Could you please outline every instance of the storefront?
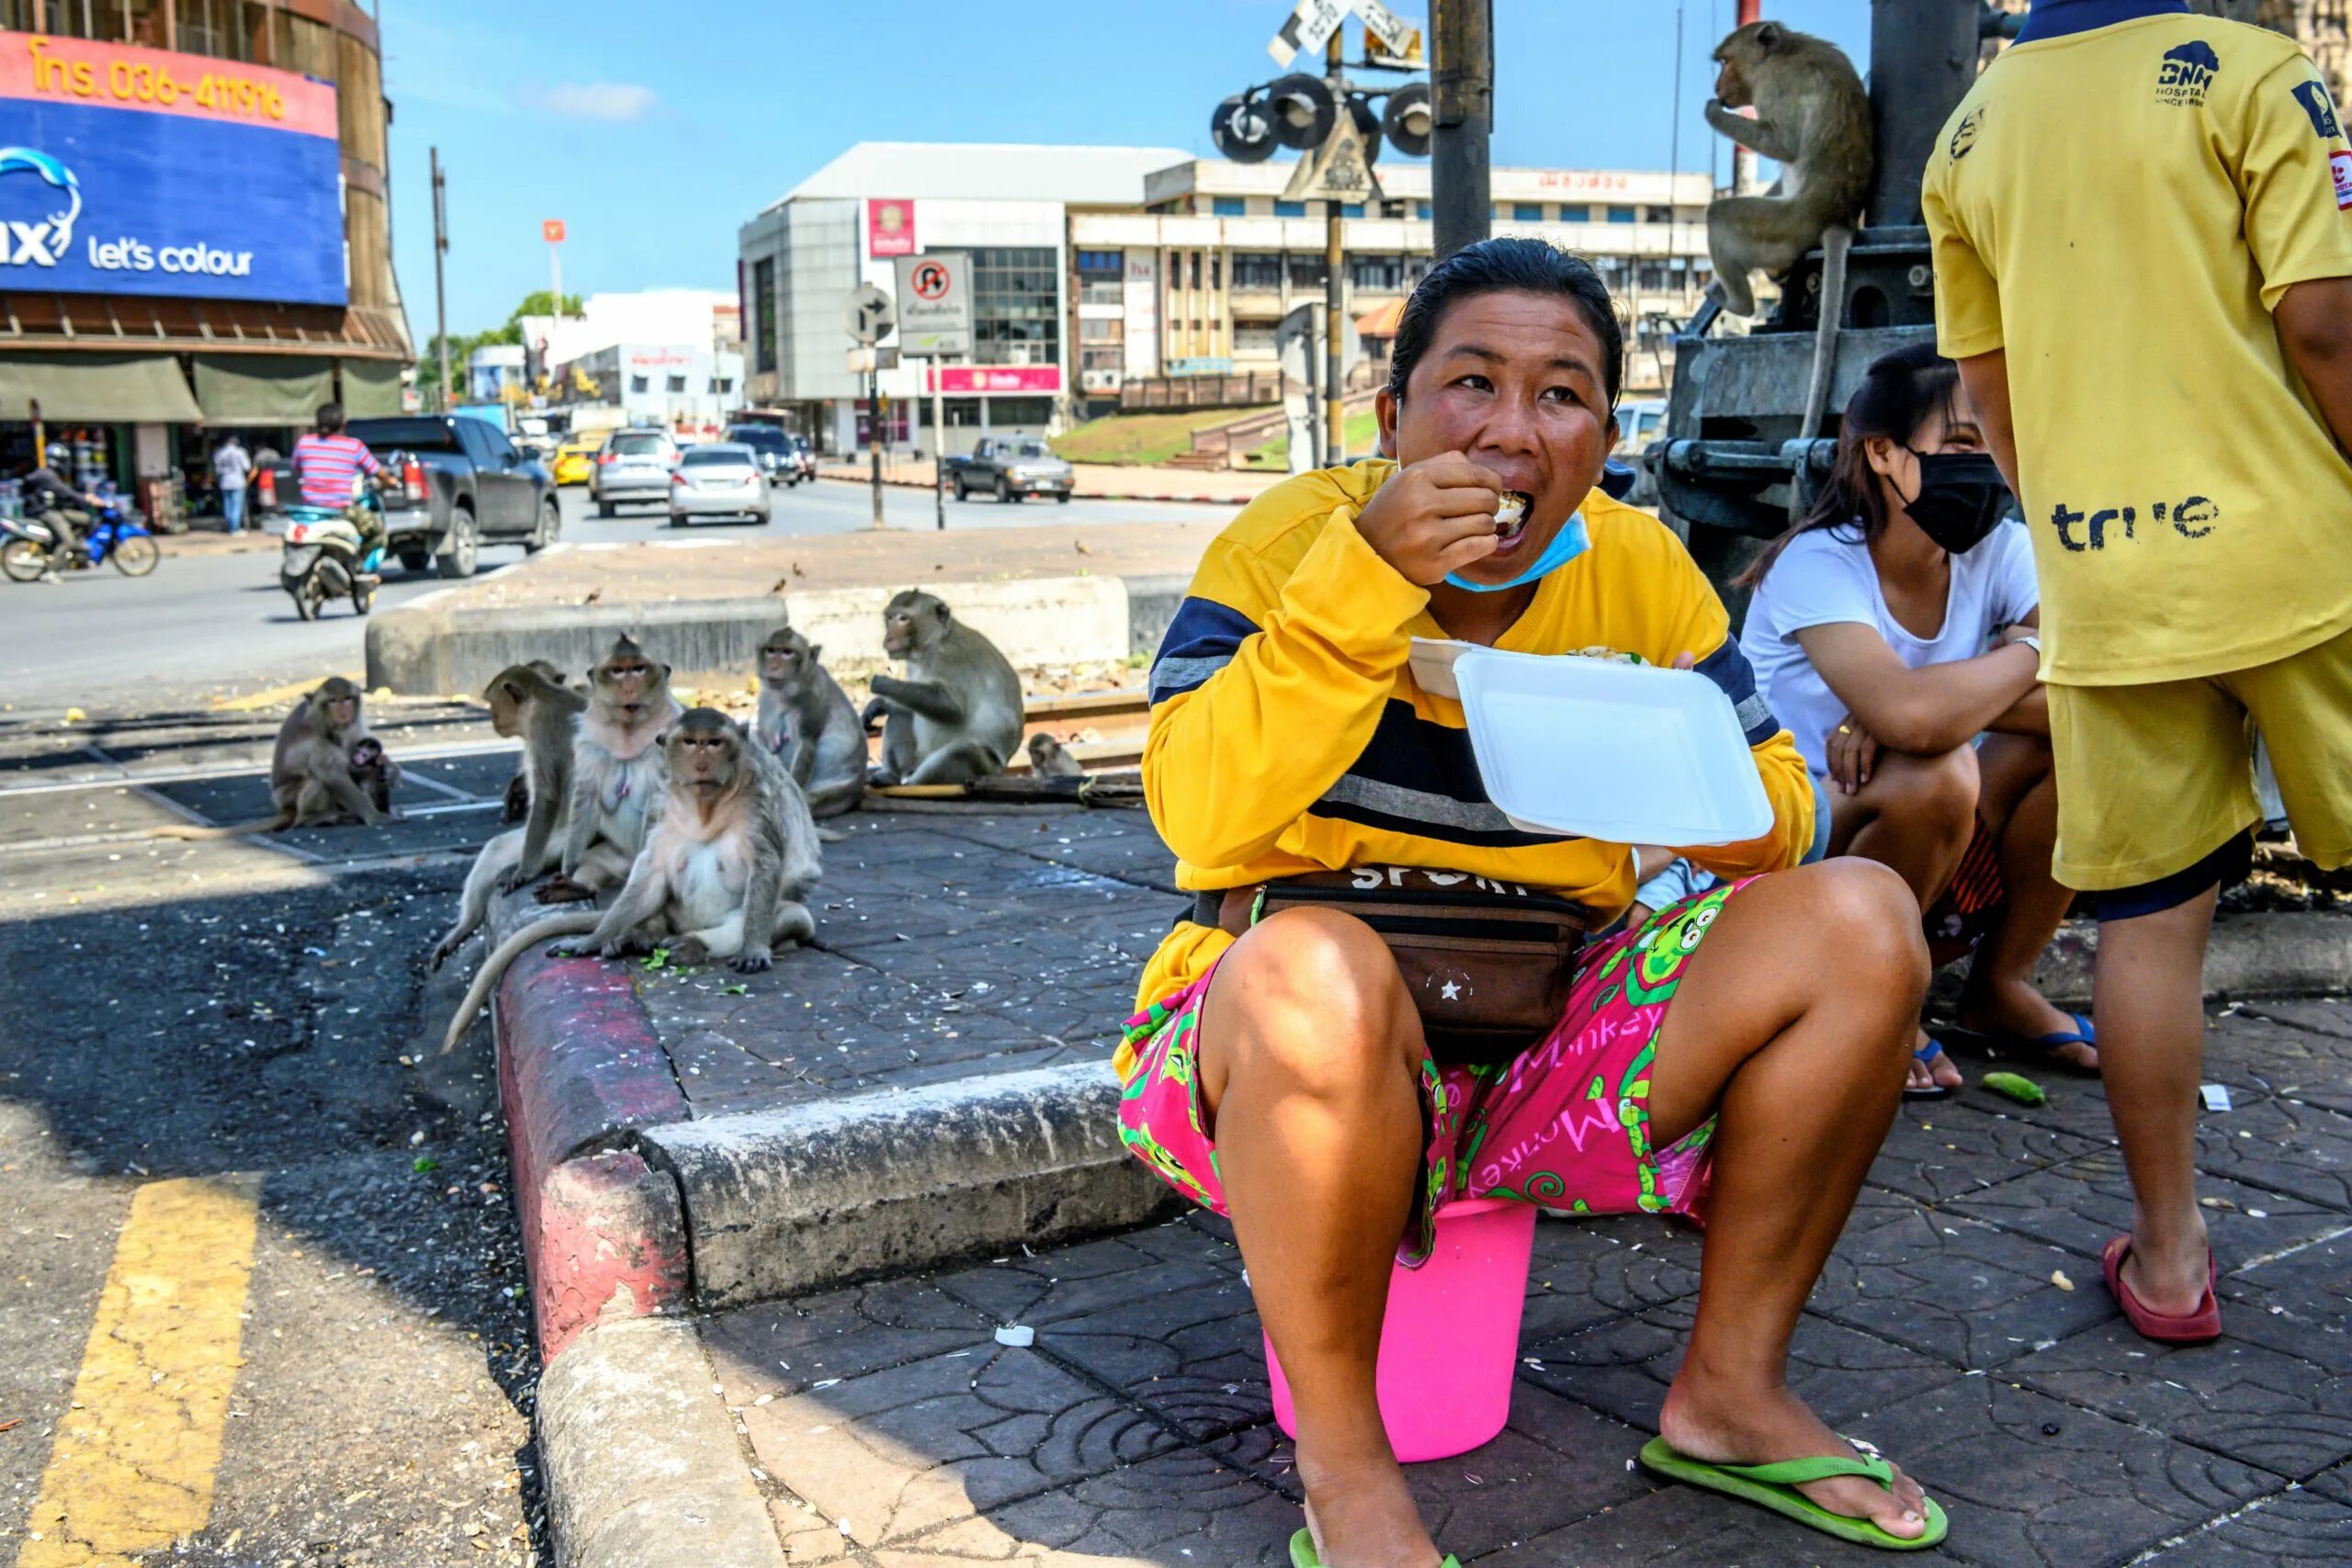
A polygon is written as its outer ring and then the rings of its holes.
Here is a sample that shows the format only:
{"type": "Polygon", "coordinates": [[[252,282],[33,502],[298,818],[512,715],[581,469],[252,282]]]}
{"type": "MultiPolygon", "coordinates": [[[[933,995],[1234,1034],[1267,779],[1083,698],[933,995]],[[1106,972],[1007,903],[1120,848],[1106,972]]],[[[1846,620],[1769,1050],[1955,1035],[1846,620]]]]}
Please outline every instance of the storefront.
{"type": "Polygon", "coordinates": [[[80,482],[128,493],[142,510],[214,512],[209,454],[232,429],[254,450],[287,448],[325,400],[341,400],[353,416],[401,412],[410,342],[390,266],[384,176],[385,119],[373,20],[346,0],[187,0],[131,17],[124,7],[33,6],[0,0],[0,21],[51,20],[93,37],[0,29],[0,475],[21,475],[46,442],[68,442],[80,482]]]}

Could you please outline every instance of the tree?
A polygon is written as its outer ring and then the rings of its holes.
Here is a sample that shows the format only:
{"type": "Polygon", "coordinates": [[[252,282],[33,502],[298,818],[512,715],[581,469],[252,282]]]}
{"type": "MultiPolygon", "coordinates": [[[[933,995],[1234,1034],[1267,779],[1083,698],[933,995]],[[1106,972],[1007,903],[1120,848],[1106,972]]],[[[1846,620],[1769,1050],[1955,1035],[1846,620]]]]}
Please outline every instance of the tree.
{"type": "MultiPolygon", "coordinates": [[[[460,389],[465,385],[466,364],[474,349],[488,344],[521,344],[523,317],[553,315],[553,296],[550,290],[537,290],[526,296],[503,324],[468,334],[450,334],[448,355],[451,377],[460,389]]],[[[428,407],[437,406],[441,389],[437,333],[425,344],[418,365],[417,386],[428,407]]],[[[567,316],[582,314],[582,307],[580,296],[566,294],[562,310],[567,316]]]]}

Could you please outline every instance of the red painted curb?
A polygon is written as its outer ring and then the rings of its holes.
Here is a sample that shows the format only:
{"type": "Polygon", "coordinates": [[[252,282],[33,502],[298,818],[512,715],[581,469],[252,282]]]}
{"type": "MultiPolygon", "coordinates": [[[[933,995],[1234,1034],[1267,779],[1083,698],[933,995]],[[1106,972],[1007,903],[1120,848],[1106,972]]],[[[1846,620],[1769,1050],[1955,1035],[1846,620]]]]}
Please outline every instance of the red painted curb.
{"type": "Polygon", "coordinates": [[[626,1146],[632,1129],[686,1119],[688,1109],[670,1063],[625,971],[594,960],[550,957],[541,949],[517,961],[501,985],[497,1015],[498,1069],[534,1315],[543,1365],[592,1324],[605,1317],[650,1315],[683,1304],[689,1288],[683,1207],[673,1182],[626,1146]]]}

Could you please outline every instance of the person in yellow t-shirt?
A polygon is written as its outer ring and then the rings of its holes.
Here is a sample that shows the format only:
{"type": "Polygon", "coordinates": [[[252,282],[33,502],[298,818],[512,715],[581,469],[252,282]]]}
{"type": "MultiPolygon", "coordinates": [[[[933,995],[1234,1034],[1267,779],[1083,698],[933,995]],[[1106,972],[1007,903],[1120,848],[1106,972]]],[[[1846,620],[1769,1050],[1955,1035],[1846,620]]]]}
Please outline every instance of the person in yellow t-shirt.
{"type": "Polygon", "coordinates": [[[2220,1334],[2211,1256],[2192,1185],[2202,1044],[2200,968],[2220,886],[2243,876],[2258,821],[2251,732],[2266,739],[2301,852],[2327,868],[2352,861],[2352,146],[2319,73],[2293,42],[2269,31],[2194,16],[2175,0],[2041,0],[2021,39],[1982,76],[1946,127],[1924,175],[1941,350],[1958,361],[1994,450],[2027,512],[2042,596],[2042,664],[2059,784],[2056,877],[2098,898],[2096,1018],[2110,1104],[2136,1195],[2133,1228],[2105,1249],[2106,1279],[2137,1330],[2159,1341],[2196,1342],[2220,1334]]]}
{"type": "Polygon", "coordinates": [[[1152,816],[1201,902],[1148,964],[1120,1055],[1122,1139],[1188,1199],[1230,1215],[1258,1304],[1295,1396],[1299,1466],[1314,1535],[1298,1558],[1349,1568],[1430,1568],[1439,1561],[1384,1434],[1374,1374],[1391,1265],[1427,1258],[1435,1211],[1451,1201],[1498,1197],[1565,1212],[1705,1213],[1706,1263],[1692,1342],[1643,1460],[1657,1470],[1752,1498],[1846,1539],[1918,1545],[1941,1537],[1945,1517],[1908,1478],[1831,1432],[1785,1385],[1789,1337],[1897,1104],[1927,973],[1918,908],[1895,873],[1859,859],[1797,867],[1814,840],[1814,789],[1792,739],[1761,699],[1716,594],[1668,529],[1594,490],[1614,437],[1624,345],[1611,299],[1589,265],[1535,240],[1489,240],[1438,263],[1408,301],[1378,412],[1385,459],[1292,478],[1256,500],[1210,547],[1155,660],[1143,776],[1152,816]],[[1559,1023],[1506,1062],[1435,1061],[1396,960],[1370,925],[1327,904],[1252,918],[1251,886],[1295,874],[1363,868],[1374,885],[1502,883],[1572,899],[1606,926],[1632,898],[1634,852],[1627,846],[1521,830],[1487,796],[1455,701],[1422,688],[1408,660],[1416,635],[1553,656],[1600,650],[1701,671],[1733,702],[1776,819],[1758,840],[1679,852],[1734,881],[1585,947],[1559,1023]],[[1496,516],[1509,491],[1532,499],[1515,530],[1496,516]]]}

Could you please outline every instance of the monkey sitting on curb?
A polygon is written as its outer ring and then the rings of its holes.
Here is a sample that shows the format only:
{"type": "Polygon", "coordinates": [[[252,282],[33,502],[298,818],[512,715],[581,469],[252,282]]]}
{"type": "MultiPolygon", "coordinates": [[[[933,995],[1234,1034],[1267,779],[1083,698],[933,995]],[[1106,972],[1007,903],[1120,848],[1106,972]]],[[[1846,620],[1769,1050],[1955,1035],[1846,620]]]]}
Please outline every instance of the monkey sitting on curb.
{"type": "Polygon", "coordinates": [[[1757,313],[1751,273],[1784,274],[1831,231],[1840,272],[1849,231],[1864,203],[1874,171],[1873,133],[1867,91],[1852,63],[1836,45],[1771,20],[1744,26],[1725,39],[1713,56],[1722,65],[1714,98],[1704,107],[1708,123],[1724,136],[1784,165],[1775,195],[1723,197],[1708,209],[1709,249],[1715,277],[1712,289],[1728,312],[1745,317],[1757,313]],[[1732,111],[1751,105],[1757,112],[1752,120],[1732,111]]]}
{"type": "Polygon", "coordinates": [[[1049,733],[1041,730],[1030,736],[1027,743],[1033,777],[1083,777],[1084,770],[1061,743],[1049,733]]]}
{"type": "Polygon", "coordinates": [[[801,900],[821,875],[821,859],[807,802],[789,774],[718,711],[699,707],[686,712],[662,739],[664,775],[644,844],[610,909],[553,915],[517,931],[487,958],[448,1028],[444,1052],[459,1043],[506,968],[529,947],[550,937],[583,934],[608,959],[665,944],[673,963],[692,966],[720,959],[746,975],[771,968],[774,947],[807,942],[815,934],[813,917],[801,900]]]}
{"type": "MultiPolygon", "coordinates": [[[[503,823],[510,826],[523,823],[527,819],[529,802],[529,773],[526,766],[511,779],[505,790],[501,818],[503,823]]],[[[550,661],[544,660],[534,660],[518,668],[527,669],[556,688],[566,688],[567,674],[550,661]]],[[[508,731],[499,730],[504,736],[508,731]]]]}
{"type": "Polygon", "coordinates": [[[590,672],[588,695],[576,729],[571,785],[560,874],[535,895],[543,903],[584,901],[624,880],[643,840],[650,800],[658,794],[663,769],[658,739],[684,711],[669,688],[670,667],[650,660],[626,633],[616,637],[606,656],[590,672]]]}
{"type": "Polygon", "coordinates": [[[820,819],[854,810],[863,800],[867,765],[866,736],[856,708],[820,660],[820,649],[789,627],[781,627],[768,637],[760,649],[757,671],[762,689],[752,736],[756,743],[779,759],[805,792],[812,815],[820,819]]]}
{"type": "Polygon", "coordinates": [[[873,697],[862,716],[867,726],[883,719],[883,761],[873,776],[878,784],[952,784],[999,774],[1021,741],[1025,723],[1021,678],[999,649],[982,635],[956,621],[944,602],[919,590],[898,593],[885,608],[885,648],[890,656],[904,660],[906,678],[876,675],[871,682],[873,697]]]}
{"type": "Polygon", "coordinates": [[[481,924],[493,891],[511,893],[553,867],[558,834],[569,807],[577,722],[588,699],[543,673],[542,660],[502,671],[484,690],[493,729],[503,737],[522,739],[528,798],[524,827],[497,835],[484,845],[467,877],[457,921],[433,950],[429,965],[437,970],[481,924]]]}

